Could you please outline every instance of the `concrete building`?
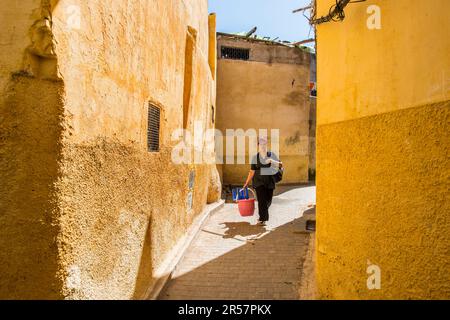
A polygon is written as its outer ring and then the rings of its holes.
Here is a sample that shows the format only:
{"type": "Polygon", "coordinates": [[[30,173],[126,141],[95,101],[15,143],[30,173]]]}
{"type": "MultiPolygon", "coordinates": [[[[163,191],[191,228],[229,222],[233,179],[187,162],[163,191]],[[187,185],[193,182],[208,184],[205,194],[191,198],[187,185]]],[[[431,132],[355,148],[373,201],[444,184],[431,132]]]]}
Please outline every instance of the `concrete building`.
{"type": "MultiPolygon", "coordinates": [[[[269,134],[272,129],[280,129],[279,149],[280,156],[285,166],[285,176],[282,183],[301,183],[308,182],[309,157],[310,83],[310,54],[302,49],[276,42],[242,36],[219,33],[218,38],[217,117],[216,127],[225,134],[227,129],[235,129],[252,130],[267,129],[269,134]]],[[[241,185],[245,182],[249,169],[249,148],[247,144],[246,155],[246,164],[238,164],[235,157],[228,155],[223,166],[219,166],[223,183],[227,185],[241,185]]]]}
{"type": "MultiPolygon", "coordinates": [[[[216,201],[221,193],[215,165],[172,163],[172,152],[177,142],[171,138],[175,129],[193,130],[194,122],[199,121],[207,128],[214,128],[216,35],[214,15],[208,18],[207,0],[99,1],[26,0],[14,1],[0,10],[0,299],[120,299],[143,298],[155,281],[155,270],[161,265],[169,251],[184,233],[208,201],[216,201]]],[[[205,145],[197,146],[196,152],[204,151],[205,145]]]]}
{"type": "MultiPolygon", "coordinates": [[[[450,41],[448,24],[449,0],[401,1],[372,0],[366,2],[349,4],[345,9],[345,19],[338,23],[330,22],[317,25],[318,90],[317,175],[317,276],[319,292],[322,298],[343,299],[450,299],[450,206],[448,197],[450,169],[448,158],[450,150],[450,106],[449,55],[450,41]]],[[[326,16],[335,0],[317,0],[317,17],[326,16]]]]}

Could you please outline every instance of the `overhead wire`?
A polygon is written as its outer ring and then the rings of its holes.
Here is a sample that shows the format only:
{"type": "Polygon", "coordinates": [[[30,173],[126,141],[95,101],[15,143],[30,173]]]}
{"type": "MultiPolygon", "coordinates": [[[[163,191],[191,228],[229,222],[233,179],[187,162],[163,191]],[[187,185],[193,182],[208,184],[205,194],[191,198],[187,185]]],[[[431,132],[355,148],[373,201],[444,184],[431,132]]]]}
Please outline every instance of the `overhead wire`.
{"type": "Polygon", "coordinates": [[[345,18],[345,10],[344,12],[345,7],[349,4],[363,2],[367,1],[365,0],[352,0],[354,1],[346,0],[336,0],[335,4],[331,6],[329,10],[328,15],[320,17],[321,18],[313,18],[309,19],[310,24],[319,24],[332,21],[334,22],[343,21],[345,18]]]}

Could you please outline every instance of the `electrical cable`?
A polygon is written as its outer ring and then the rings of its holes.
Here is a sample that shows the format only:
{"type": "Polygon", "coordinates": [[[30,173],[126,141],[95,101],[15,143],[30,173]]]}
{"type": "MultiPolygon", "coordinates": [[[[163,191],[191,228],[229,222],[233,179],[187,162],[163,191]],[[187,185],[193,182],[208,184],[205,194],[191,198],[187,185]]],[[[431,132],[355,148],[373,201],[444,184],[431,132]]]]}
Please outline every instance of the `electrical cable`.
{"type": "Polygon", "coordinates": [[[310,24],[319,24],[331,21],[335,22],[342,21],[346,18],[344,10],[347,5],[353,3],[358,3],[367,1],[365,0],[355,0],[351,1],[347,0],[336,0],[336,3],[330,7],[329,12],[327,16],[323,16],[317,19],[316,18],[312,19],[310,19],[310,24]]]}

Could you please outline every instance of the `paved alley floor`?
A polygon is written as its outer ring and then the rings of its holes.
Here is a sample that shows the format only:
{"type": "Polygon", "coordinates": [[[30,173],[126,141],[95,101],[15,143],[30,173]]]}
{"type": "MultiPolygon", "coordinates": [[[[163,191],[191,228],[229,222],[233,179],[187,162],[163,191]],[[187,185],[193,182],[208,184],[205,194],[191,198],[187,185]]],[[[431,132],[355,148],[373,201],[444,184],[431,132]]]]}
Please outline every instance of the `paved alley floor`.
{"type": "Polygon", "coordinates": [[[256,226],[258,214],[250,218],[244,218],[239,215],[237,204],[227,204],[220,210],[210,216],[190,246],[174,272],[172,278],[161,293],[159,299],[174,300],[234,299],[239,300],[254,300],[277,299],[286,300],[299,299],[299,288],[301,281],[303,264],[307,255],[308,245],[314,234],[306,231],[304,213],[315,211],[315,187],[302,187],[283,193],[274,198],[270,213],[270,221],[266,227],[256,226]]]}

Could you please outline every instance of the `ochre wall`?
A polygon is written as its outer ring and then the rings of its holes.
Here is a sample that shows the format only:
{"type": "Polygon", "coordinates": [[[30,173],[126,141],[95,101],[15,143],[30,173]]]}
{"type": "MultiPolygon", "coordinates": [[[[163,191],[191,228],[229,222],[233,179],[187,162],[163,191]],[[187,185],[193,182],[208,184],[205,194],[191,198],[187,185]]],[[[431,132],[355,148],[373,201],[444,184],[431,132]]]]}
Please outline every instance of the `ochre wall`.
{"type": "MultiPolygon", "coordinates": [[[[309,141],[309,114],[310,110],[309,95],[309,54],[297,49],[264,44],[256,44],[246,41],[219,39],[219,55],[221,45],[243,48],[251,48],[251,61],[244,61],[225,59],[218,59],[217,94],[217,127],[225,135],[227,129],[255,129],[258,133],[258,129],[267,129],[269,136],[272,129],[280,129],[280,157],[284,164],[285,172],[283,183],[299,183],[308,181],[309,141]]],[[[245,183],[250,167],[248,154],[249,150],[247,137],[246,164],[225,164],[220,167],[224,184],[241,185],[245,183]]]]}
{"type": "Polygon", "coordinates": [[[0,10],[2,25],[1,37],[3,46],[0,64],[1,94],[0,103],[2,114],[0,148],[2,154],[0,207],[3,215],[0,221],[2,256],[0,263],[0,298],[132,299],[143,298],[154,281],[154,274],[169,251],[206,204],[213,165],[174,165],[171,160],[172,149],[177,142],[171,140],[172,131],[182,127],[185,50],[188,25],[197,31],[193,65],[193,81],[187,129],[192,130],[195,120],[212,129],[211,108],[215,100],[215,85],[208,62],[209,42],[207,1],[89,1],[28,1],[0,10]],[[148,101],[162,108],[160,153],[147,153],[147,111],[148,101]],[[189,177],[191,171],[195,172],[192,210],[188,209],[189,177]],[[80,28],[73,27],[73,4],[80,8],[80,28]],[[32,41],[37,43],[39,58],[28,58],[32,41]],[[45,17],[49,22],[49,28],[35,28],[45,24],[45,17]],[[53,48],[49,56],[45,48],[53,48]]]}
{"type": "MultiPolygon", "coordinates": [[[[449,81],[450,61],[448,57],[450,46],[448,23],[449,2],[445,0],[419,1],[397,0],[373,0],[362,3],[351,4],[345,9],[346,17],[343,22],[322,24],[317,27],[318,52],[317,213],[317,280],[320,297],[332,299],[450,299],[450,214],[448,197],[450,168],[448,163],[450,122],[449,81]],[[366,25],[368,5],[380,6],[382,26],[380,30],[369,30],[366,25]],[[367,268],[369,264],[379,266],[381,273],[381,290],[369,290],[367,286],[367,268]]],[[[334,1],[330,0],[318,0],[318,15],[325,15],[334,1]]]]}
{"type": "Polygon", "coordinates": [[[60,175],[59,164],[62,149],[61,138],[63,127],[61,121],[64,110],[63,102],[64,84],[55,72],[56,60],[52,44],[52,36],[48,33],[44,23],[39,23],[50,11],[38,1],[27,0],[18,2],[12,2],[0,10],[0,157],[0,299],[11,299],[18,298],[27,299],[41,297],[56,299],[62,298],[60,272],[56,240],[60,229],[57,220],[57,208],[55,192],[55,183],[60,175]]]}

